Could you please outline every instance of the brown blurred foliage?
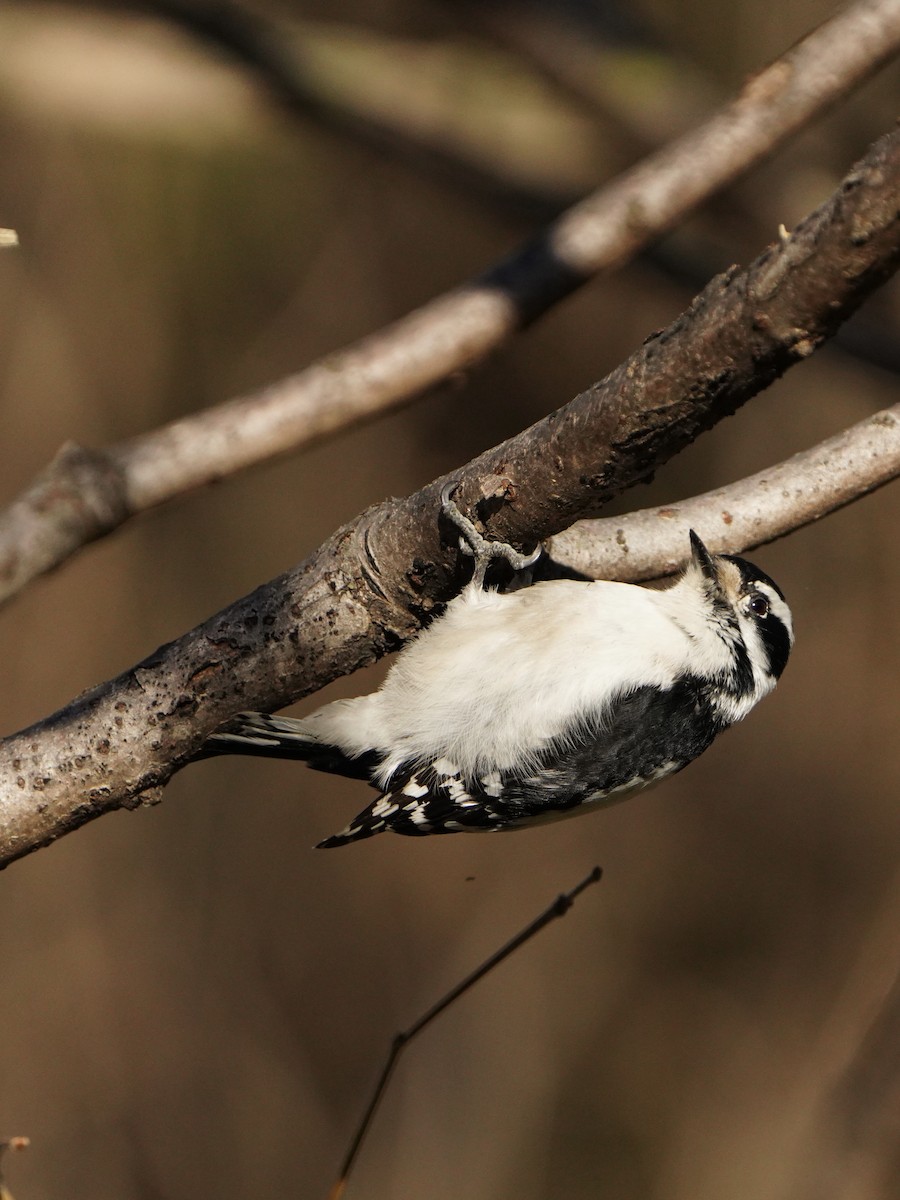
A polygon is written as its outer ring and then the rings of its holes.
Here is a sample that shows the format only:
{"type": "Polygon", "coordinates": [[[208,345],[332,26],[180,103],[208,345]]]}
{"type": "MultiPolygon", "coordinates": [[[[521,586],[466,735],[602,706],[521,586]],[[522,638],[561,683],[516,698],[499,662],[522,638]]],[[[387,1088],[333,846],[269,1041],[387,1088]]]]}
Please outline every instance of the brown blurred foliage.
{"type": "MultiPolygon", "coordinates": [[[[0,1127],[29,1134],[33,1151],[13,1164],[15,1196],[94,1200],[325,1194],[390,1037],[596,861],[606,869],[603,885],[445,1016],[405,1057],[347,1195],[591,1200],[746,1200],[799,1195],[818,1147],[820,1105],[892,980],[900,909],[898,777],[898,490],[889,488],[757,555],[791,599],[799,637],[793,661],[775,696],[686,773],[621,809],[512,836],[377,840],[334,854],[309,849],[366,803],[363,786],[271,762],[211,761],[182,772],[157,808],[107,817],[0,876],[0,1127]]],[[[482,194],[281,111],[260,81],[164,21],[107,6],[7,3],[0,18],[0,224],[17,228],[22,246],[0,256],[0,421],[4,496],[12,497],[68,438],[101,446],[279,377],[391,319],[498,258],[532,228],[515,205],[482,194]]],[[[1,614],[2,727],[22,728],[297,560],[365,504],[413,489],[571,398],[687,304],[690,290],[645,262],[584,290],[472,377],[360,432],[225,483],[133,524],[28,591],[1,614]]],[[[688,496],[758,469],[892,402],[897,379],[829,347],[680,457],[627,507],[688,496]]],[[[833,10],[824,0],[773,6],[644,0],[639,11],[719,96],[833,10]]],[[[779,204],[788,228],[892,120],[894,69],[754,175],[744,195],[779,204]]],[[[466,6],[405,0],[329,5],[293,2],[276,15],[353,22],[354,54],[365,35],[394,36],[433,55],[430,71],[402,70],[411,112],[438,104],[422,80],[437,79],[443,105],[454,108],[454,76],[466,6]]],[[[714,270],[755,253],[774,233],[767,211],[758,227],[722,218],[704,244],[714,270]]],[[[580,111],[570,140],[547,132],[572,182],[605,177],[608,166],[580,111]]],[[[503,110],[504,74],[484,79],[486,114],[503,110]]],[[[900,320],[896,289],[877,301],[889,330],[900,320]]],[[[374,673],[334,685],[334,696],[369,689],[374,673]]]]}

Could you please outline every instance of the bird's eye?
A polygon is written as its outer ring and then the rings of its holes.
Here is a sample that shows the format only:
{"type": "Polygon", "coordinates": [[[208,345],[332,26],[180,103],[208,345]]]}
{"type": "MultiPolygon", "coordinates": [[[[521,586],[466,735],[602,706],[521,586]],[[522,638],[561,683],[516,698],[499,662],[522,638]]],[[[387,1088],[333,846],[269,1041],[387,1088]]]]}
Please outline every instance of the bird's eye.
{"type": "Polygon", "coordinates": [[[770,606],[769,600],[763,593],[755,592],[749,598],[749,609],[757,618],[763,618],[767,616],[769,612],[770,606]]]}

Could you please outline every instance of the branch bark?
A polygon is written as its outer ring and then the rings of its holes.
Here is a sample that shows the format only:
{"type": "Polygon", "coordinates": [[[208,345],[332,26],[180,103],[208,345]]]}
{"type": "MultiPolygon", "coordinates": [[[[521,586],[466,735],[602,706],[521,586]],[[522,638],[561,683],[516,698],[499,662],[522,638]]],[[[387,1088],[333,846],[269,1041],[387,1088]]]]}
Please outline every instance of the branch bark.
{"type": "Polygon", "coordinates": [[[539,237],[471,283],[446,294],[376,334],[256,394],[232,400],[103,451],[68,446],[0,517],[0,602],[13,596],[34,578],[59,565],[87,543],[109,533],[133,515],[267,459],[310,444],[404,404],[449,376],[478,362],[523,326],[600,272],[618,267],[714,192],[734,180],[900,51],[900,8],[895,0],[860,0],[812,33],[749,82],[739,96],[705,123],[571,209],[539,237]]]}
{"type": "Polygon", "coordinates": [[[550,539],[545,548],[556,564],[591,578],[611,578],[626,582],[638,582],[674,572],[682,562],[689,528],[697,529],[710,549],[719,553],[737,553],[773,541],[854,501],[900,476],[900,403],[871,416],[839,434],[768,469],[740,481],[673,505],[630,513],[620,517],[582,521],[550,539]]]}
{"type": "MultiPolygon", "coordinates": [[[[272,710],[398,647],[454,589],[452,550],[442,544],[436,520],[441,479],[409,498],[384,502],[346,525],[300,566],[252,593],[110,682],[103,684],[48,719],[0,743],[0,866],[113,809],[138,804],[158,791],[219,723],[243,708],[272,710]]],[[[900,136],[900,130],[879,141],[826,204],[804,221],[787,241],[770,248],[745,271],[718,276],[671,327],[655,335],[607,378],[546,419],[483,455],[458,472],[460,502],[490,526],[490,535],[522,544],[549,537],[652,472],[705,429],[732,412],[792,364],[806,358],[900,262],[900,136]]]]}

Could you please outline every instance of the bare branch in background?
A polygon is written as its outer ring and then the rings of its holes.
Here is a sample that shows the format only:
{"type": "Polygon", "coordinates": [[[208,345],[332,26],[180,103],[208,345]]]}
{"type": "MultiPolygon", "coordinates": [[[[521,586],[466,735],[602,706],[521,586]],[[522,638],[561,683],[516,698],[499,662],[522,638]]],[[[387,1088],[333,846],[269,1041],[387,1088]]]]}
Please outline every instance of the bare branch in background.
{"type": "Polygon", "coordinates": [[[610,9],[590,9],[591,28],[574,13],[560,14],[555,8],[514,2],[485,5],[475,0],[441,0],[448,13],[463,14],[476,30],[520,59],[600,126],[616,148],[634,157],[638,149],[647,154],[663,141],[683,133],[714,101],[712,85],[703,80],[697,67],[669,46],[661,47],[639,20],[629,30],[604,28],[602,24],[610,9]],[[654,72],[656,86],[652,89],[634,89],[626,64],[637,61],[654,72]]]}
{"type": "Polygon", "coordinates": [[[483,978],[529,941],[554,920],[566,915],[578,897],[590,886],[600,881],[602,874],[601,867],[594,867],[590,873],[568,892],[560,894],[548,908],[448,992],[409,1027],[395,1035],[374,1090],[340,1168],[339,1177],[329,1193],[328,1200],[339,1200],[343,1196],[350,1173],[385,1092],[401,1053],[412,1040],[483,978]]]}
{"type": "MultiPolygon", "coordinates": [[[[392,100],[395,65],[384,79],[385,61],[410,56],[410,42],[350,25],[321,27],[315,22],[274,20],[235,2],[211,8],[191,0],[165,0],[152,6],[210,44],[235,54],[291,111],[313,116],[323,127],[371,145],[410,164],[412,168],[510,215],[533,222],[549,222],[584,189],[548,165],[541,136],[532,137],[531,159],[508,158],[501,146],[486,154],[483,119],[458,120],[460,93],[454,88],[436,114],[425,126],[392,100]],[[329,46],[357,63],[354,73],[329,69],[329,46]],[[373,62],[364,91],[347,81],[366,60],[373,62]]],[[[502,62],[546,83],[562,104],[560,115],[575,135],[570,165],[576,176],[609,177],[689,129],[720,103],[689,63],[652,47],[646,39],[607,46],[558,14],[528,4],[490,5],[453,0],[445,5],[447,17],[476,29],[481,38],[502,47],[502,62]],[[655,86],[635,89],[633,81],[650,69],[655,86]],[[584,145],[584,121],[594,132],[584,145]]],[[[701,219],[663,242],[653,241],[640,251],[641,259],[685,291],[696,292],[724,263],[748,255],[793,210],[793,193],[801,179],[822,170],[802,153],[792,158],[780,189],[751,178],[743,189],[727,187],[712,196],[701,219]]],[[[847,355],[900,375],[897,332],[882,319],[864,318],[841,332],[837,343],[847,355]]],[[[478,57],[469,37],[455,47],[464,62],[478,57]]],[[[420,44],[420,54],[448,44],[443,38],[420,44]]],[[[414,81],[427,88],[420,65],[414,81]]],[[[610,14],[593,12],[591,23],[610,14]]]]}
{"type": "Polygon", "coordinates": [[[547,232],[471,284],[450,292],[379,332],[252,396],[235,399],[101,452],[68,446],[0,517],[0,600],[8,599],[36,577],[62,563],[85,544],[114,530],[131,516],[262,461],[312,443],[400,406],[455,372],[477,363],[510,336],[597,273],[619,266],[712,193],[734,179],[873,72],[900,49],[900,8],[894,0],[862,0],[819,28],[749,82],[739,97],[701,126],[565,213],[547,232]]]}
{"type": "Polygon", "coordinates": [[[798,529],[863,496],[900,476],[900,404],[874,415],[809,450],[743,480],[672,505],[639,511],[619,517],[582,521],[550,539],[546,549],[556,563],[586,576],[636,582],[674,572],[682,562],[688,529],[696,529],[713,552],[726,553],[746,551],[798,529]]]}
{"type": "Polygon", "coordinates": [[[341,95],[341,89],[324,88],[310,60],[315,58],[308,30],[304,38],[302,22],[278,20],[235,2],[209,4],[192,0],[135,0],[133,7],[149,11],[182,28],[207,45],[226,53],[254,75],[290,114],[314,120],[320,128],[428,174],[445,186],[502,202],[532,220],[546,219],[548,206],[555,212],[566,202],[560,194],[551,196],[550,189],[539,194],[534,188],[498,173],[495,168],[423,134],[413,123],[402,128],[353,98],[341,95]]]}
{"type": "MultiPolygon", "coordinates": [[[[407,499],[383,502],[344,527],[306,561],[39,724],[0,743],[0,863],[4,864],[109,811],[155,794],[219,724],[243,708],[271,711],[397,648],[454,589],[452,550],[442,545],[437,523],[441,479],[407,499]]],[[[461,507],[478,514],[492,536],[520,544],[549,537],[640,480],[794,364],[809,356],[897,266],[900,259],[900,129],[880,140],[827,203],[744,271],[718,277],[668,329],[654,336],[612,374],[551,416],[473,461],[456,474],[461,507]]]]}

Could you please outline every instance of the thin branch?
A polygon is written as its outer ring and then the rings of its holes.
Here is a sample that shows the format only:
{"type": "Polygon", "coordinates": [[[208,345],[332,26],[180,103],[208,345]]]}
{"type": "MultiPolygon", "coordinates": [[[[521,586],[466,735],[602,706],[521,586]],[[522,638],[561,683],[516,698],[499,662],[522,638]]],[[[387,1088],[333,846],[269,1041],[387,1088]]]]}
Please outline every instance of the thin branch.
{"type": "Polygon", "coordinates": [[[329,1200],[340,1200],[366,1135],[382,1099],[401,1053],[408,1044],[434,1020],[488,974],[553,921],[566,915],[580,894],[602,878],[601,867],[595,867],[584,879],[568,892],[560,894],[546,910],[439,1000],[406,1030],[397,1033],[393,1039],[381,1073],[342,1163],[338,1179],[329,1193],[329,1200]]]}
{"type": "Polygon", "coordinates": [[[683,560],[688,530],[694,527],[714,551],[724,553],[746,551],[803,527],[871,492],[900,476],[900,403],[875,414],[843,432],[768,469],[740,481],[672,505],[635,512],[619,517],[582,521],[550,539],[546,548],[555,563],[590,577],[636,582],[675,572],[683,560]]]}
{"type": "Polygon", "coordinates": [[[475,281],[437,299],[372,336],[256,394],[230,401],[103,451],[67,447],[0,517],[0,601],[8,599],[35,577],[62,563],[83,545],[112,531],[133,515],[267,459],[310,444],[400,406],[451,375],[480,361],[513,333],[601,271],[621,265],[715,191],[730,182],[866,78],[900,49],[900,7],[895,0],[861,0],[809,35],[747,84],[740,96],[699,127],[568,211],[545,233],[475,281]]]}
{"type": "MultiPolygon", "coordinates": [[[[0,742],[0,864],[4,865],[112,809],[140,804],[146,792],[154,795],[217,726],[243,708],[271,711],[399,647],[455,589],[455,538],[437,526],[442,478],[406,499],[386,501],[343,527],[306,561],[37,725],[0,742]]],[[[899,129],[876,144],[826,204],[744,271],[719,276],[667,330],[653,336],[611,375],[541,422],[476,459],[456,473],[459,505],[488,524],[490,536],[520,545],[546,539],[639,481],[821,344],[900,263],[900,134],[899,129]]]]}

